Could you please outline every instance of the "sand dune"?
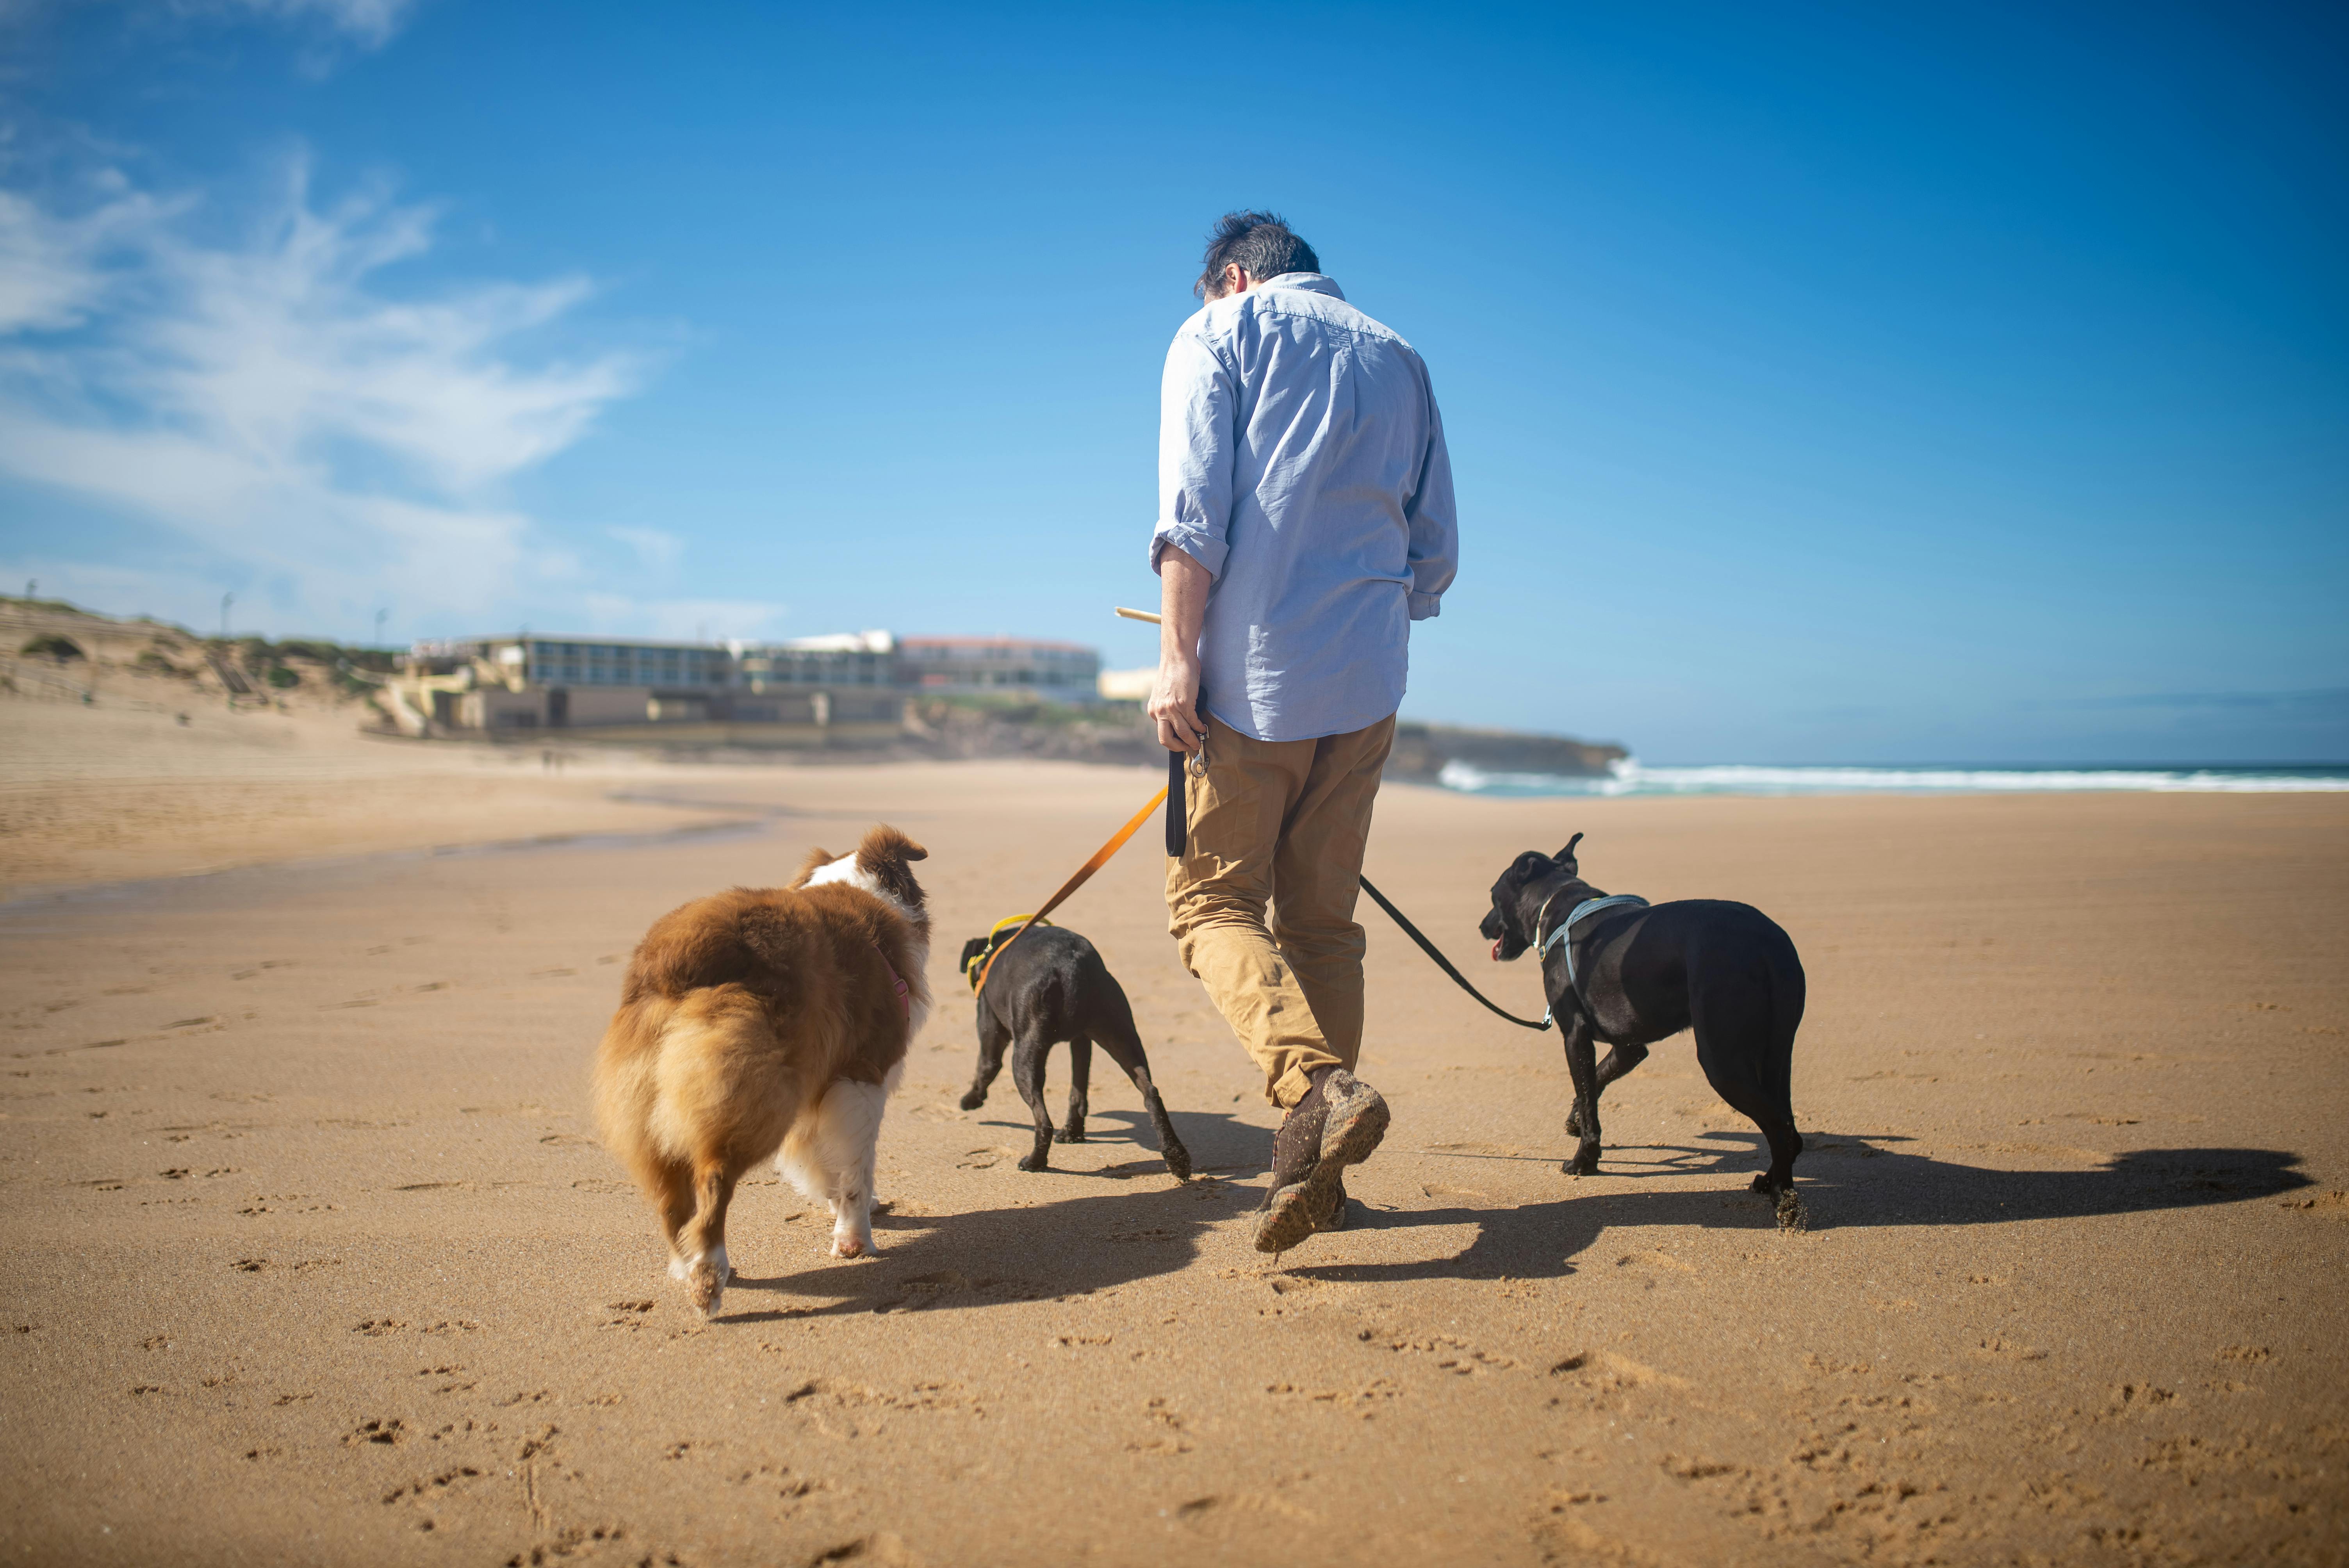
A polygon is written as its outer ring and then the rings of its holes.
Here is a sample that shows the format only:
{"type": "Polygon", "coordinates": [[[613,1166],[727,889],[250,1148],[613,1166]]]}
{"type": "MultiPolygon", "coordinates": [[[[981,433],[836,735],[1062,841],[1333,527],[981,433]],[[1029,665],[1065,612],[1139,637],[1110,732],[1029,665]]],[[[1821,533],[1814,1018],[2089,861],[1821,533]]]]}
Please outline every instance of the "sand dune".
{"type": "MultiPolygon", "coordinates": [[[[100,767],[61,729],[6,774],[11,878],[36,891],[0,912],[1,1410],[0,1551],[21,1562],[779,1563],[2338,1563],[2349,1549],[2341,1292],[2348,1253],[2348,803],[2336,797],[1495,801],[1395,788],[1381,800],[1371,873],[1464,962],[1489,880],[1511,853],[1586,831],[1585,870],[1610,890],[1750,899],[1795,935],[1813,982],[1795,1074],[1812,1232],[1783,1235],[1744,1186],[1757,1164],[1754,1130],[1713,1099],[1683,1039],[1610,1092],[1603,1173],[1569,1181],[1557,1047],[1467,1005],[1395,931],[1373,923],[1368,1075],[1393,1101],[1394,1132],[1354,1185],[1368,1222],[1271,1262],[1247,1245],[1274,1118],[1164,934],[1157,855],[1138,843],[1067,909],[1132,992],[1170,1107],[1206,1178],[1178,1187],[1145,1145],[1131,1088],[1097,1078],[1092,1143],[1057,1148],[1053,1173],[1018,1171],[1026,1116],[1006,1082],[981,1111],[956,1109],[974,1058],[957,939],[1034,902],[1155,786],[1151,773],[1021,763],[544,776],[456,753],[278,751],[202,773],[175,722],[144,765],[119,736],[100,767]],[[652,1222],[586,1125],[585,1070],[628,947],[654,914],[715,886],[767,881],[881,818],[929,845],[941,998],[884,1133],[880,1257],[836,1263],[806,1206],[767,1178],[736,1206],[728,1313],[704,1325],[664,1275],[652,1222]],[[638,835],[471,854],[387,853],[554,830],[638,835]],[[227,864],[247,868],[121,891],[55,889],[227,864]],[[56,799],[64,826],[15,828],[30,798],[56,799]]],[[[1537,1009],[1533,972],[1478,963],[1504,1001],[1537,1009]]]]}

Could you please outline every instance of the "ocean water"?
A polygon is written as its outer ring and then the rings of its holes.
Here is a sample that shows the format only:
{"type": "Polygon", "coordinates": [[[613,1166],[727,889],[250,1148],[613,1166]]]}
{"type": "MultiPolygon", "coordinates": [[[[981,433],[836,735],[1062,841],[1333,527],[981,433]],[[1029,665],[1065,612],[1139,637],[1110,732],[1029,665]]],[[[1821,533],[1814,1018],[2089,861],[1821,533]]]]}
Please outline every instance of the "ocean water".
{"type": "Polygon", "coordinates": [[[1484,770],[1457,761],[1445,764],[1438,779],[1444,787],[1467,793],[1512,797],[1586,797],[1861,793],[1953,793],[2095,790],[2254,793],[2349,790],[2349,765],[2239,767],[1941,766],[1882,767],[1723,764],[1650,767],[1633,759],[1617,763],[1608,778],[1583,778],[1484,770]]]}

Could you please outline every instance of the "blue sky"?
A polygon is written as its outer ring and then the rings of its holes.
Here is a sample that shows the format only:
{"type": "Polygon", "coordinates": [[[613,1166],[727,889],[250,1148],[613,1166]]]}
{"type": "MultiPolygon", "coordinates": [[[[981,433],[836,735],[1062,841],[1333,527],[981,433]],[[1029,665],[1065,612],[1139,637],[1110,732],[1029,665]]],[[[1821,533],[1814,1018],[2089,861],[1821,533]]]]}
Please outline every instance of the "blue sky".
{"type": "Polygon", "coordinates": [[[1156,372],[1215,214],[1245,204],[1286,211],[1359,305],[1408,335],[1431,363],[1458,472],[1464,559],[1442,618],[1416,628],[1408,716],[1619,738],[1650,761],[2333,760],[2349,758],[2349,26],[2313,7],[1327,7],[815,8],[240,0],[147,5],[12,0],[0,23],[0,576],[106,609],[215,624],[226,592],[239,629],[366,638],[380,608],[394,640],[494,627],[760,637],[866,627],[1075,637],[1133,665],[1154,645],[1107,608],[1150,602],[1156,372]]]}

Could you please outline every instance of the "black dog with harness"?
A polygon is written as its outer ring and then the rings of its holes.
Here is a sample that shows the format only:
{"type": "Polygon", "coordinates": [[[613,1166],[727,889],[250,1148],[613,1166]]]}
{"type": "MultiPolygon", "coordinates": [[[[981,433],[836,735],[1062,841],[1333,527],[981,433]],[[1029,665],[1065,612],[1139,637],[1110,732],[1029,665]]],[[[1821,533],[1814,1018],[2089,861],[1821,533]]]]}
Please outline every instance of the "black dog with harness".
{"type": "Polygon", "coordinates": [[[1014,1083],[1034,1119],[1033,1150],[1017,1162],[1023,1171],[1047,1171],[1051,1142],[1085,1142],[1092,1044],[1099,1043],[1139,1089],[1169,1170],[1180,1181],[1188,1181],[1192,1166],[1154,1086],[1127,996],[1091,943],[1071,930],[1041,922],[1014,931],[1015,916],[965,945],[960,962],[977,994],[978,1065],[972,1086],[959,1102],[966,1111],[982,1106],[1010,1047],[1014,1083]],[[1056,1135],[1044,1095],[1046,1057],[1053,1043],[1069,1043],[1071,1083],[1065,1127],[1056,1135]]]}
{"type": "Polygon", "coordinates": [[[1805,1144],[1794,1124],[1790,1093],[1791,1054],[1806,1003],[1806,977],[1793,942],[1780,926],[1753,906],[1727,901],[1685,900],[1653,905],[1630,895],[1609,896],[1580,879],[1575,851],[1579,832],[1554,857],[1530,851],[1518,857],[1492,887],[1493,908],[1480,925],[1496,961],[1514,960],[1530,948],[1538,950],[1548,1006],[1560,1028],[1576,1099],[1566,1128],[1580,1139],[1576,1154],[1562,1169],[1577,1176],[1597,1171],[1602,1145],[1598,1105],[1604,1088],[1644,1061],[1652,1044],[1692,1027],[1700,1067],[1720,1098],[1755,1122],[1769,1145],[1771,1163],[1751,1186],[1775,1198],[1780,1225],[1799,1229],[1805,1218],[1794,1188],[1793,1167],[1805,1144]],[[1611,1047],[1604,1062],[1594,1060],[1596,1041],[1611,1047]]]}

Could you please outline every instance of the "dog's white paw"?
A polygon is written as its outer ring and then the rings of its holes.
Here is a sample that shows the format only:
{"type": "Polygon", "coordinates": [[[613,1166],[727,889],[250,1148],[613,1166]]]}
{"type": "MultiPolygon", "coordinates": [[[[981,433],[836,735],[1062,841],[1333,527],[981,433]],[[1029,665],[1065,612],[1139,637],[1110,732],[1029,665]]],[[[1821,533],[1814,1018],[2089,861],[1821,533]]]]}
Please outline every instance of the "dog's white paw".
{"type": "Polygon", "coordinates": [[[714,1315],[719,1309],[725,1287],[735,1276],[725,1247],[721,1244],[699,1258],[689,1263],[682,1257],[672,1257],[670,1276],[687,1283],[689,1295],[698,1311],[705,1317],[714,1315]]]}
{"type": "Polygon", "coordinates": [[[721,1262],[714,1264],[711,1259],[706,1258],[693,1267],[687,1281],[692,1304],[703,1318],[714,1316],[720,1309],[726,1282],[730,1273],[721,1262]]]}

